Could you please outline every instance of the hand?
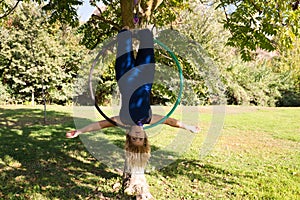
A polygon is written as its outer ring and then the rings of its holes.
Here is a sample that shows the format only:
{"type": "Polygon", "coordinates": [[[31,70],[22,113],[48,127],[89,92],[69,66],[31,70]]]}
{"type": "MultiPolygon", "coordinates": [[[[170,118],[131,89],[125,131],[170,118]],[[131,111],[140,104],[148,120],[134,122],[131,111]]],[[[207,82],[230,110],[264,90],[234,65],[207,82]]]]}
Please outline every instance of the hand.
{"type": "Polygon", "coordinates": [[[80,133],[80,132],[76,130],[71,130],[73,131],[68,131],[66,134],[66,138],[73,138],[77,137],[80,133]]]}

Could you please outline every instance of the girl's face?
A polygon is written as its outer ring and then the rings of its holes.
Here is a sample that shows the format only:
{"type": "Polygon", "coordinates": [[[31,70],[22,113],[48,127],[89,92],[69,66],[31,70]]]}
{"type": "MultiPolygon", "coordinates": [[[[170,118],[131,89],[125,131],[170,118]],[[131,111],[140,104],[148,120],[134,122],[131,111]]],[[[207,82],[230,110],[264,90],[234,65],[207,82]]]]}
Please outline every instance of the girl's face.
{"type": "Polygon", "coordinates": [[[142,146],[144,143],[144,139],[146,136],[142,126],[132,126],[128,134],[129,134],[131,142],[134,144],[132,145],[138,146],[142,146]]]}

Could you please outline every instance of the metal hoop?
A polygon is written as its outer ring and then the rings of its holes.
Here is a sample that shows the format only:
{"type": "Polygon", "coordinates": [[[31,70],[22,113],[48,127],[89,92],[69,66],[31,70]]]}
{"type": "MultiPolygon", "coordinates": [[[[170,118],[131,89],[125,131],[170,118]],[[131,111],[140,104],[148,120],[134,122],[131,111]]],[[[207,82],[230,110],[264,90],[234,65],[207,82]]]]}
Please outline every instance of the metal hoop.
{"type": "MultiPolygon", "coordinates": [[[[166,115],[161,119],[154,123],[144,127],[144,129],[148,129],[156,126],[162,123],[174,112],[176,108],[179,104],[181,100],[183,88],[183,78],[182,69],[180,64],[177,58],[173,52],[168,47],[158,40],[154,38],[154,42],[156,43],[168,52],[177,65],[178,72],[180,80],[180,89],[178,94],[177,99],[174,105],[167,115],[166,115]]],[[[99,59],[100,56],[104,57],[104,54],[108,47],[116,43],[116,40],[112,40],[107,46],[102,48],[102,49],[97,55],[94,61],[90,71],[89,78],[89,85],[91,97],[94,102],[95,100],[95,106],[99,113],[108,121],[114,125],[117,126],[127,129],[131,126],[125,126],[121,124],[118,123],[110,118],[102,111],[98,105],[97,100],[97,99],[94,94],[92,86],[92,74],[96,64],[99,59]]]]}

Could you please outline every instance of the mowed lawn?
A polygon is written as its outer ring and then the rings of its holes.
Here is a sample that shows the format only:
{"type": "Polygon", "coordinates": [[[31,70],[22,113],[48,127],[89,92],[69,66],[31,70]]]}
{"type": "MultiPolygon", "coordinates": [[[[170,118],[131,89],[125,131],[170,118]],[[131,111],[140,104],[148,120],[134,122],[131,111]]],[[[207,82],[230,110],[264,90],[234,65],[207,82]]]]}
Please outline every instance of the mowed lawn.
{"type": "MultiPolygon", "coordinates": [[[[208,135],[207,133],[211,125],[212,113],[212,107],[200,107],[184,113],[186,119],[193,121],[195,112],[200,112],[199,124],[202,128],[201,133],[194,135],[192,143],[188,150],[176,161],[158,170],[151,171],[146,175],[153,195],[156,199],[290,199],[300,199],[300,108],[274,108],[227,106],[224,125],[221,133],[213,149],[208,156],[200,157],[200,153],[203,143],[208,135]]],[[[91,152],[86,149],[80,138],[70,139],[65,138],[65,132],[75,127],[72,107],[52,106],[47,106],[46,125],[43,124],[43,107],[13,106],[0,106],[0,199],[122,199],[120,184],[123,178],[118,172],[92,156],[91,152]]],[[[173,139],[169,136],[173,134],[175,129],[167,127],[162,135],[155,135],[151,140],[154,152],[173,139]]],[[[122,148],[125,137],[122,130],[113,128],[107,130],[108,139],[122,148]]],[[[75,122],[82,121],[89,122],[82,112],[82,119],[75,115],[75,122]]],[[[175,112],[174,117],[179,119],[181,114],[175,112]]],[[[98,119],[89,119],[93,121],[98,119]]]]}

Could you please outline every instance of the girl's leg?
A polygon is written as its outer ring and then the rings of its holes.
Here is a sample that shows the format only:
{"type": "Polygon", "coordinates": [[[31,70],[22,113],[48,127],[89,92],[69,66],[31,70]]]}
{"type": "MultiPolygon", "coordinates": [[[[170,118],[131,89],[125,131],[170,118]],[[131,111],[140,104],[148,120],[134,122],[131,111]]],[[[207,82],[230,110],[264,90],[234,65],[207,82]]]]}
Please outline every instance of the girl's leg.
{"type": "MultiPolygon", "coordinates": [[[[162,123],[176,128],[179,128],[184,129],[190,131],[194,133],[198,133],[200,130],[201,129],[197,126],[189,125],[187,125],[173,118],[169,118],[171,117],[168,118],[162,123]]],[[[163,119],[163,116],[159,115],[155,115],[157,114],[153,115],[151,120],[150,124],[153,124],[162,119],[163,119]]]]}
{"type": "MultiPolygon", "coordinates": [[[[66,133],[66,137],[69,138],[74,138],[78,136],[80,134],[88,132],[95,131],[106,128],[112,127],[116,126],[110,122],[106,120],[100,120],[102,121],[95,122],[88,125],[82,128],[77,130],[69,131],[66,133]]],[[[114,116],[116,117],[112,117],[111,120],[116,121],[119,123],[120,123],[120,119],[119,116],[114,116]]]]}
{"type": "Polygon", "coordinates": [[[150,104],[150,98],[153,80],[155,71],[154,48],[153,36],[150,30],[145,29],[138,32],[138,38],[140,41],[139,50],[138,50],[134,68],[131,71],[130,75],[134,81],[131,84],[130,82],[131,88],[130,94],[128,95],[129,99],[129,112],[130,116],[126,118],[131,118],[134,124],[142,124],[149,123],[151,119],[152,114],[150,104]]]}
{"type": "Polygon", "coordinates": [[[120,31],[117,37],[117,54],[115,66],[116,75],[116,79],[117,81],[127,72],[132,68],[134,67],[134,58],[132,46],[132,33],[129,31],[125,29],[124,29],[120,31]]]}
{"type": "Polygon", "coordinates": [[[119,89],[122,97],[121,104],[120,116],[122,123],[128,124],[132,121],[130,117],[129,108],[129,100],[132,93],[131,90],[132,86],[132,82],[134,82],[134,78],[131,73],[130,70],[134,68],[134,62],[135,62],[132,45],[132,33],[126,29],[122,29],[119,33],[117,37],[118,46],[117,47],[117,54],[115,66],[116,79],[118,82],[119,89]]]}
{"type": "MultiPolygon", "coordinates": [[[[77,130],[78,132],[83,133],[94,131],[95,131],[106,128],[112,127],[116,126],[107,120],[100,120],[102,121],[95,122],[88,125],[82,128],[77,130]]],[[[109,118],[114,121],[117,121],[119,123],[120,119],[119,121],[119,116],[117,116],[109,118]]]]}
{"type": "Polygon", "coordinates": [[[145,29],[138,31],[138,35],[140,42],[140,44],[136,60],[135,65],[138,66],[145,64],[153,64],[151,65],[154,69],[155,58],[154,57],[154,42],[153,35],[150,30],[146,29],[145,29]]]}

